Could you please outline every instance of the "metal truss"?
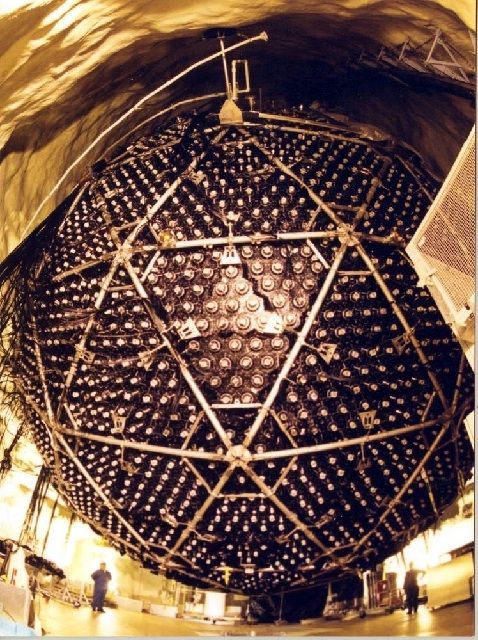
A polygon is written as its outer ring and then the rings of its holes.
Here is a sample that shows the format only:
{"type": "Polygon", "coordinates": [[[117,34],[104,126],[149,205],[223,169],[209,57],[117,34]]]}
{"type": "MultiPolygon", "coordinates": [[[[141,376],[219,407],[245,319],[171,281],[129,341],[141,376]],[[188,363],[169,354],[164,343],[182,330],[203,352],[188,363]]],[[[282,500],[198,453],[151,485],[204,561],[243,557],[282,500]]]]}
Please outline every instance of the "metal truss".
{"type": "Polygon", "coordinates": [[[165,82],[142,98],[98,135],[74,161],[65,171],[49,192],[40,203],[23,232],[22,239],[26,237],[28,231],[39,215],[50,198],[55,195],[68,176],[70,175],[74,168],[80,165],[94,148],[115,129],[143,107],[143,105],[185,76],[196,69],[228,53],[236,50],[257,41],[267,41],[268,37],[267,32],[261,32],[260,34],[243,40],[208,56],[192,64],[170,79],[165,82]]]}
{"type": "MultiPolygon", "coordinates": [[[[163,246],[149,245],[136,248],[134,243],[140,233],[174,193],[184,179],[200,165],[210,147],[194,159],[186,169],[132,227],[126,240],[121,241],[104,206],[100,205],[109,234],[116,248],[99,259],[88,262],[55,276],[53,280],[60,281],[102,262],[111,263],[96,296],[93,313],[88,318],[65,380],[56,414],[52,410],[37,335],[35,339],[35,353],[45,401],[46,413],[26,394],[27,402],[43,421],[51,441],[57,483],[62,483],[59,453],[66,453],[98,497],[136,541],[139,549],[165,569],[169,567],[193,578],[195,566],[179,552],[217,499],[226,495],[222,492],[227,482],[238,469],[242,470],[257,487],[258,492],[247,496],[267,497],[293,526],[319,549],[319,558],[329,558],[345,571],[376,529],[384,522],[410,486],[420,475],[454,420],[463,372],[463,364],[458,375],[455,395],[450,405],[437,378],[430,368],[428,360],[406,317],[382,277],[379,270],[362,245],[363,240],[395,246],[403,246],[401,239],[392,234],[383,237],[370,235],[358,230],[358,225],[364,217],[390,161],[385,155],[378,178],[373,181],[351,224],[345,224],[332,206],[327,203],[289,167],[262,146],[257,138],[249,134],[248,129],[254,125],[244,124],[239,129],[269,162],[303,188],[318,208],[336,226],[333,230],[324,232],[311,230],[316,217],[311,220],[307,230],[274,235],[254,234],[178,241],[174,239],[163,246]],[[165,325],[154,309],[143,283],[161,252],[173,252],[197,247],[206,248],[217,246],[292,242],[308,244],[327,271],[324,281],[264,401],[243,407],[257,412],[241,444],[232,443],[216,413],[215,408],[228,409],[227,405],[210,405],[187,364],[167,334],[165,325]],[[310,332],[337,276],[348,271],[341,271],[342,261],[350,248],[357,251],[364,264],[364,270],[350,273],[362,273],[374,279],[402,326],[406,336],[426,370],[434,391],[421,422],[382,432],[300,448],[282,424],[273,407],[283,384],[307,341],[310,332]],[[132,284],[162,341],[161,348],[165,348],[175,360],[183,378],[201,409],[181,448],[155,445],[81,431],[65,400],[85,351],[89,337],[95,325],[97,312],[101,310],[116,272],[120,266],[126,269],[132,284]],[[345,558],[338,558],[335,549],[326,547],[313,531],[313,526],[307,525],[275,494],[300,456],[315,455],[329,451],[387,439],[437,426],[441,426],[422,459],[382,514],[372,529],[359,540],[345,558]],[[68,442],[66,437],[89,440],[125,449],[170,456],[181,459],[208,495],[189,523],[185,525],[174,545],[162,555],[154,552],[152,543],[142,537],[116,507],[92,477],[68,442]],[[290,448],[260,453],[251,453],[251,446],[265,419],[271,416],[290,443],[290,448]],[[190,449],[190,440],[206,418],[226,448],[224,454],[190,449]],[[272,488],[251,468],[254,462],[290,458],[272,488]],[[196,468],[194,460],[223,462],[229,465],[213,487],[196,468]],[[313,241],[324,238],[335,239],[339,243],[334,258],[329,266],[313,241]],[[137,252],[153,254],[142,277],[137,276],[130,259],[137,252]],[[440,399],[444,414],[438,419],[426,420],[435,396],[440,399]],[[60,422],[64,410],[73,428],[68,428],[60,422]],[[184,563],[193,565],[185,569],[184,563]]],[[[307,134],[323,133],[322,128],[335,128],[296,118],[259,114],[263,119],[287,122],[292,126],[277,125],[278,129],[307,134]],[[314,129],[297,129],[296,124],[317,125],[314,129]]],[[[224,126],[209,144],[218,144],[228,130],[224,126]]],[[[213,586],[223,588],[223,583],[200,577],[213,586]]],[[[101,529],[98,523],[89,519],[91,524],[101,529]]],[[[105,531],[105,535],[115,538],[114,534],[105,531]]],[[[352,142],[356,138],[343,138],[352,142]]]]}
{"type": "Polygon", "coordinates": [[[465,62],[463,55],[445,40],[443,32],[436,27],[433,35],[419,45],[414,45],[408,37],[398,48],[387,50],[383,46],[376,59],[401,69],[414,70],[423,73],[431,73],[467,84],[471,84],[471,78],[475,71],[465,62]]]}

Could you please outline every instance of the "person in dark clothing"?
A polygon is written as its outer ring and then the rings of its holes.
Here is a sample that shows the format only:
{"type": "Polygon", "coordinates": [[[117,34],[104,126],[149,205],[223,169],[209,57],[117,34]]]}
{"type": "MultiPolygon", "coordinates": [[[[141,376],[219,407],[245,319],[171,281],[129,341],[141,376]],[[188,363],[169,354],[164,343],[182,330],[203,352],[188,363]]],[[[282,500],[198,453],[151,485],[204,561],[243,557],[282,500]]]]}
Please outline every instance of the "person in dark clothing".
{"type": "Polygon", "coordinates": [[[410,562],[409,569],[406,573],[403,587],[406,595],[406,599],[407,613],[417,612],[418,606],[419,589],[418,582],[418,576],[424,572],[413,568],[413,563],[410,562]]]}
{"type": "Polygon", "coordinates": [[[99,569],[93,572],[91,576],[94,582],[94,587],[92,605],[93,611],[105,612],[104,611],[103,607],[109,581],[111,580],[111,576],[110,572],[106,570],[106,563],[101,563],[99,569]]]}

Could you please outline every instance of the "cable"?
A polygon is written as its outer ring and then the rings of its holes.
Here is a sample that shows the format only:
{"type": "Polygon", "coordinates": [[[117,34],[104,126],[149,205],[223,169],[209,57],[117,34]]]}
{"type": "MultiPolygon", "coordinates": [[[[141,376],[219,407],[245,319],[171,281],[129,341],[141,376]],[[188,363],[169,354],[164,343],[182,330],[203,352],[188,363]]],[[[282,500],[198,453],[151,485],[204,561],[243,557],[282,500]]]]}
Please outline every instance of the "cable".
{"type": "Polygon", "coordinates": [[[54,186],[41,202],[30,219],[21,237],[22,241],[26,236],[28,231],[40,213],[46,203],[58,190],[68,175],[103,138],[142,106],[147,101],[195,69],[223,55],[253,42],[260,40],[267,41],[268,37],[265,31],[257,36],[253,37],[230,46],[194,63],[172,78],[164,83],[135,103],[136,104],[98,135],[65,171],[54,186]]]}

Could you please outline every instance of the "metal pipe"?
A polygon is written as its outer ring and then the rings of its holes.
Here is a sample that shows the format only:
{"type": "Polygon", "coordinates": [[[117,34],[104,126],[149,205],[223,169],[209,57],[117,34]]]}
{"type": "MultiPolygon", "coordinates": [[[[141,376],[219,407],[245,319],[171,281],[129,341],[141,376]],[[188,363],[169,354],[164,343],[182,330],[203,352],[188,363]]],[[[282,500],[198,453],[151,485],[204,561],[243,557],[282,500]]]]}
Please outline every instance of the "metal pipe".
{"type": "MultiPolygon", "coordinates": [[[[118,146],[124,139],[129,137],[147,123],[164,115],[184,105],[196,102],[206,101],[218,97],[226,96],[226,92],[216,92],[183,100],[177,102],[158,112],[144,120],[143,120],[136,126],[114,142],[105,150],[103,155],[107,156],[110,150],[118,146]]],[[[112,167],[111,163],[108,167],[112,167]]]]}
{"type": "MultiPolygon", "coordinates": [[[[290,127],[271,124],[264,124],[253,122],[243,122],[242,126],[250,128],[258,128],[270,130],[278,130],[287,132],[311,135],[316,135],[333,140],[342,140],[346,142],[351,142],[365,146],[370,146],[370,140],[350,136],[334,134],[321,130],[312,130],[295,127],[290,127]]],[[[383,154],[377,154],[378,156],[384,157],[383,154]]]]}
{"type": "MultiPolygon", "coordinates": [[[[283,115],[266,113],[259,112],[257,116],[262,119],[271,120],[284,121],[288,122],[315,126],[319,128],[323,127],[327,129],[337,129],[344,128],[340,125],[335,125],[302,118],[294,116],[283,115]]],[[[318,129],[315,133],[321,133],[318,129]]]]}
{"type": "Polygon", "coordinates": [[[225,50],[223,38],[220,39],[220,44],[223,63],[224,72],[226,87],[227,95],[228,99],[232,97],[228,71],[226,55],[225,54],[225,50]]]}
{"type": "MultiPolygon", "coordinates": [[[[131,153],[128,149],[119,155],[115,156],[111,162],[109,162],[105,168],[106,175],[111,173],[111,169],[118,167],[121,165],[126,166],[133,162],[149,158],[158,152],[156,151],[170,149],[180,144],[182,138],[173,138],[168,141],[140,153],[131,153]]],[[[135,221],[127,223],[117,227],[118,231],[135,225],[135,221]]],[[[156,180],[159,181],[163,178],[166,172],[164,169],[156,175],[156,180]]],[[[106,152],[102,156],[105,160],[106,152]]],[[[129,132],[127,136],[131,135],[129,132]]]]}
{"type": "Polygon", "coordinates": [[[309,528],[309,527],[302,522],[295,513],[288,508],[262,480],[248,465],[240,460],[239,465],[247,475],[251,478],[261,491],[298,529],[326,555],[334,559],[335,562],[344,568],[344,562],[340,559],[335,557],[333,551],[326,547],[309,528]]]}
{"type": "Polygon", "coordinates": [[[413,330],[404,315],[385,282],[382,278],[378,270],[360,243],[358,241],[356,248],[365,263],[372,273],[376,281],[405,330],[421,362],[425,367],[429,378],[440,399],[445,410],[449,408],[447,399],[435,375],[430,369],[427,357],[423,351],[419,342],[415,336],[413,330]]]}
{"type": "MultiPolygon", "coordinates": [[[[269,151],[267,149],[263,148],[259,141],[254,136],[250,136],[251,140],[256,147],[274,164],[284,173],[292,178],[306,190],[311,200],[321,207],[321,210],[323,210],[337,226],[339,229],[344,226],[342,221],[328,205],[294,172],[286,165],[277,158],[269,151]]],[[[246,131],[241,128],[240,130],[244,135],[248,135],[246,131]]]]}
{"type": "Polygon", "coordinates": [[[207,452],[203,451],[187,450],[157,445],[153,445],[145,443],[119,439],[109,436],[103,436],[96,434],[83,432],[58,426],[57,429],[62,434],[75,437],[99,442],[113,446],[140,451],[184,458],[220,461],[226,461],[225,455],[207,452]]]}
{"type": "MultiPolygon", "coordinates": [[[[204,156],[206,151],[195,157],[184,172],[176,178],[176,179],[147,212],[145,216],[141,219],[123,243],[118,247],[108,272],[105,277],[97,294],[94,306],[98,311],[102,304],[109,286],[120,263],[129,263],[128,256],[128,252],[131,248],[131,244],[144,226],[148,223],[150,219],[160,208],[163,204],[174,192],[180,184],[185,174],[192,170],[204,156]]],[[[65,379],[58,406],[57,417],[59,416],[67,393],[77,369],[79,360],[82,356],[89,335],[96,321],[96,314],[92,314],[89,319],[86,325],[79,343],[76,348],[76,352],[65,379]]],[[[225,133],[224,129],[215,139],[219,139],[225,133]]],[[[106,224],[108,224],[109,215],[104,215],[106,224]]],[[[136,286],[139,281],[135,274],[134,282],[136,286]]]]}
{"type": "MultiPolygon", "coordinates": [[[[200,155],[195,157],[185,170],[176,178],[170,186],[161,196],[147,212],[145,215],[134,228],[122,245],[124,247],[130,246],[144,226],[148,223],[153,215],[161,208],[164,203],[175,191],[182,181],[185,175],[186,175],[196,168],[197,164],[202,160],[206,153],[204,150],[200,155]]],[[[214,139],[216,140],[221,138],[226,133],[223,131],[214,139]]]]}
{"type": "Polygon", "coordinates": [[[222,50],[208,56],[192,64],[175,76],[167,81],[135,103],[131,108],[100,133],[64,172],[54,186],[43,199],[33,214],[22,235],[21,240],[25,238],[28,231],[48,200],[56,193],[66,178],[71,172],[102,139],[150,99],[195,69],[223,55],[227,52],[235,50],[259,40],[267,41],[268,37],[266,32],[264,31],[258,35],[241,41],[222,50]]]}
{"type": "MultiPolygon", "coordinates": [[[[86,190],[90,185],[90,181],[88,181],[82,185],[69,208],[68,209],[63,219],[58,228],[57,234],[61,232],[67,221],[69,215],[74,209],[83,195],[86,190]]],[[[41,268],[36,274],[37,279],[41,273],[41,268]]],[[[42,268],[44,265],[46,261],[42,260],[42,268]]]]}
{"type": "Polygon", "coordinates": [[[212,490],[210,494],[201,507],[195,514],[192,519],[182,532],[172,549],[163,560],[161,564],[164,567],[171,555],[178,551],[189,536],[195,529],[198,523],[201,521],[207,510],[218,496],[223,488],[238,465],[238,461],[233,461],[221,477],[212,490]]]}
{"type": "Polygon", "coordinates": [[[202,410],[198,412],[198,413],[181,447],[181,450],[185,450],[189,444],[189,443],[196,432],[204,416],[204,411],[202,410]]]}
{"type": "MultiPolygon", "coordinates": [[[[124,547],[129,547],[134,551],[138,551],[138,547],[134,544],[119,536],[105,527],[99,522],[89,517],[83,512],[80,518],[84,521],[102,532],[106,538],[111,538],[115,540],[124,547]]],[[[72,516],[75,516],[75,511],[77,510],[77,506],[73,502],[68,495],[63,496],[69,508],[73,511],[72,516]]],[[[143,551],[145,557],[149,557],[157,562],[158,556],[153,552],[146,550],[143,551]]],[[[161,550],[167,551],[169,550],[167,546],[161,545],[161,550]]],[[[186,558],[180,558],[192,565],[194,564],[186,558]]],[[[151,544],[151,548],[157,545],[151,544]]]]}
{"type": "Polygon", "coordinates": [[[223,409],[227,410],[232,409],[232,410],[239,409],[250,409],[259,408],[262,406],[261,403],[214,403],[210,405],[212,409],[219,409],[219,410],[223,409]]]}
{"type": "MultiPolygon", "coordinates": [[[[80,472],[83,473],[82,468],[87,475],[83,474],[86,479],[91,485],[97,494],[103,499],[104,495],[100,488],[93,480],[76,456],[72,453],[70,448],[60,433],[59,437],[67,447],[67,452],[71,452],[70,456],[75,465],[79,468],[80,472]]],[[[25,399],[40,417],[45,424],[45,428],[49,431],[48,424],[48,417],[25,392],[23,386],[20,381],[18,386],[22,389],[25,399]]],[[[112,504],[112,511],[126,527],[130,532],[132,531],[135,538],[142,544],[144,543],[143,539],[134,530],[129,524],[117,511],[112,504]]],[[[82,518],[103,531],[109,536],[116,538],[115,534],[101,526],[101,524],[95,520],[90,519],[86,514],[82,513],[82,518]]],[[[75,512],[77,508],[69,495],[60,493],[66,499],[67,503],[72,504],[72,508],[75,512]]],[[[120,538],[117,539],[124,545],[129,546],[135,549],[134,545],[120,538]]],[[[175,555],[175,551],[169,549],[162,545],[163,549],[168,552],[169,556],[175,555]]],[[[66,435],[80,435],[75,431],[70,433],[66,430],[66,435]]],[[[87,434],[88,439],[94,439],[93,434],[87,434]]],[[[188,559],[181,556],[181,559],[192,564],[188,559]]],[[[143,552],[148,555],[148,547],[146,546],[143,552]]],[[[56,428],[59,432],[61,429],[57,424],[56,428]]],[[[62,481],[62,477],[58,478],[60,484],[62,481]]],[[[108,501],[107,506],[111,504],[105,496],[108,501]]],[[[156,557],[150,556],[156,561],[156,557]]]]}
{"type": "Polygon", "coordinates": [[[450,424],[450,419],[443,426],[439,432],[428,450],[420,462],[405,483],[400,491],[393,498],[384,512],[378,520],[377,524],[366,534],[361,538],[355,546],[349,557],[355,554],[360,547],[365,543],[381,524],[385,521],[389,514],[394,508],[396,504],[400,501],[402,497],[421,472],[427,462],[434,453],[435,450],[441,440],[448,429],[450,424]]]}
{"type": "MultiPolygon", "coordinates": [[[[338,230],[332,231],[311,231],[289,232],[278,233],[275,235],[259,234],[232,236],[234,235],[214,238],[203,238],[195,240],[191,240],[177,241],[172,245],[161,247],[161,250],[170,251],[181,249],[200,247],[207,247],[237,244],[258,244],[266,242],[271,242],[321,238],[333,238],[339,235],[338,230]]],[[[152,250],[158,248],[151,245],[144,245],[143,250],[152,250]]]]}
{"type": "Polygon", "coordinates": [[[286,477],[294,464],[297,460],[297,456],[295,456],[291,458],[291,459],[285,468],[284,468],[276,482],[271,489],[271,490],[274,494],[278,489],[282,483],[282,482],[286,477]]]}
{"type": "Polygon", "coordinates": [[[367,193],[363,202],[360,206],[356,215],[353,221],[353,226],[355,230],[359,223],[368,212],[367,208],[375,194],[377,190],[382,183],[382,177],[385,172],[389,167],[391,163],[391,158],[386,157],[377,175],[371,181],[371,185],[367,193]]]}
{"type": "Polygon", "coordinates": [[[453,414],[456,410],[460,394],[461,385],[463,381],[465,365],[466,361],[466,356],[464,352],[462,352],[460,359],[459,367],[453,396],[452,401],[451,410],[453,414]]]}
{"type": "Polygon", "coordinates": [[[236,68],[237,60],[233,60],[232,63],[232,98],[235,102],[236,101],[238,96],[237,93],[237,72],[236,68]]]}
{"type": "Polygon", "coordinates": [[[337,252],[332,265],[329,271],[315,302],[312,306],[300,332],[298,333],[297,338],[285,361],[283,366],[273,385],[254,422],[244,440],[243,446],[247,448],[255,436],[276,398],[283,380],[288,374],[294,363],[319,312],[331,286],[348,246],[346,242],[342,242],[341,246],[337,252]]]}
{"type": "MultiPolygon", "coordinates": [[[[113,265],[117,266],[118,262],[123,259],[125,251],[128,250],[134,253],[138,252],[143,253],[148,250],[157,252],[145,269],[149,271],[151,262],[157,259],[157,255],[158,245],[136,248],[132,247],[131,244],[144,226],[174,192],[181,183],[185,175],[192,171],[203,158],[206,152],[202,152],[199,156],[195,157],[182,174],[178,176],[170,186],[160,197],[141,220],[135,224],[134,228],[122,245],[114,252],[105,253],[102,257],[77,266],[53,277],[53,281],[59,281],[70,275],[78,273],[90,267],[105,261],[112,259],[113,261],[111,268],[113,270],[113,265]]],[[[226,133],[222,130],[214,140],[219,140],[226,133]]],[[[109,272],[105,278],[104,283],[109,276],[113,277],[114,273],[109,272]]],[[[207,246],[202,244],[196,246],[207,246]]]]}
{"type": "Polygon", "coordinates": [[[226,446],[230,448],[232,444],[216,415],[210,406],[204,395],[196,383],[189,370],[186,364],[176,351],[174,350],[179,364],[182,375],[186,380],[206,415],[214,428],[226,446]]]}
{"type": "MultiPolygon", "coordinates": [[[[67,393],[77,369],[79,361],[84,353],[85,346],[91,331],[96,321],[96,313],[92,313],[88,320],[82,335],[80,341],[76,346],[76,351],[66,376],[62,391],[59,400],[57,414],[57,419],[60,414],[67,393]]],[[[114,276],[119,261],[118,254],[113,260],[109,270],[104,278],[95,300],[95,310],[100,308],[109,286],[114,276]]]]}
{"type": "Polygon", "coordinates": [[[330,266],[317,248],[315,244],[309,238],[306,242],[321,263],[324,267],[325,268],[329,270],[330,266]]]}
{"type": "MultiPolygon", "coordinates": [[[[259,234],[211,238],[204,238],[192,240],[177,241],[173,244],[166,246],[160,246],[158,251],[158,245],[144,245],[140,247],[131,247],[132,253],[145,253],[154,251],[155,254],[145,270],[146,275],[150,271],[162,251],[173,251],[183,249],[190,249],[198,247],[205,248],[216,246],[250,244],[256,245],[267,242],[274,243],[283,241],[308,240],[326,238],[335,238],[341,236],[342,232],[338,230],[331,231],[315,231],[285,232],[274,235],[259,234]]],[[[114,259],[118,252],[106,252],[101,258],[89,261],[52,277],[53,281],[59,281],[71,275],[77,274],[84,270],[103,262],[114,259]]],[[[364,238],[383,243],[388,243],[389,237],[373,236],[363,233],[364,238]]],[[[144,274],[140,280],[144,281],[144,274]]],[[[323,265],[327,264],[324,259],[323,265]]]]}
{"type": "MultiPolygon", "coordinates": [[[[45,374],[39,342],[36,320],[36,316],[32,312],[32,327],[34,342],[34,351],[42,388],[44,400],[48,418],[53,425],[54,422],[54,413],[52,407],[45,374]]],[[[47,431],[53,452],[55,473],[56,477],[61,477],[61,467],[58,452],[58,445],[55,437],[54,432],[47,431]]]]}
{"type": "Polygon", "coordinates": [[[199,472],[193,464],[191,464],[189,460],[185,457],[183,457],[183,462],[196,477],[200,483],[200,485],[201,483],[209,494],[210,494],[212,490],[210,486],[205,479],[199,472]]]}
{"type": "Polygon", "coordinates": [[[396,246],[401,248],[405,248],[408,244],[403,240],[402,240],[397,236],[396,238],[392,233],[387,236],[381,236],[374,234],[370,234],[362,232],[357,232],[355,231],[351,234],[361,240],[372,242],[376,242],[382,244],[396,246]]]}
{"type": "Polygon", "coordinates": [[[424,186],[418,175],[407,161],[398,155],[395,155],[395,157],[410,173],[418,184],[429,200],[431,202],[433,202],[434,198],[428,190],[424,186]]]}
{"type": "Polygon", "coordinates": [[[52,507],[48,524],[47,529],[43,542],[41,553],[42,556],[44,556],[47,543],[48,543],[49,536],[51,529],[53,521],[55,515],[59,500],[59,494],[57,494],[55,501],[52,507]]]}
{"type": "Polygon", "coordinates": [[[57,282],[62,280],[67,277],[80,273],[85,270],[102,262],[106,262],[115,258],[115,252],[108,252],[103,254],[101,258],[90,260],[77,266],[70,269],[64,271],[52,277],[52,282],[57,282]]]}
{"type": "Polygon", "coordinates": [[[447,417],[440,418],[409,426],[388,431],[383,431],[375,434],[342,440],[335,442],[331,442],[308,446],[267,452],[256,454],[252,454],[251,461],[268,460],[286,457],[319,453],[336,449],[340,449],[375,441],[379,441],[435,426],[442,423],[447,417]]]}
{"type": "MultiPolygon", "coordinates": [[[[83,476],[103,502],[132,535],[135,537],[144,549],[149,549],[148,544],[125,518],[121,515],[101,488],[94,480],[63,437],[61,433],[58,433],[58,439],[64,449],[68,454],[70,459],[77,467],[83,476]]],[[[48,429],[47,425],[44,426],[48,429]]]]}
{"type": "Polygon", "coordinates": [[[286,427],[282,422],[276,411],[271,407],[269,412],[282,432],[289,441],[293,447],[297,447],[297,443],[286,427]]]}

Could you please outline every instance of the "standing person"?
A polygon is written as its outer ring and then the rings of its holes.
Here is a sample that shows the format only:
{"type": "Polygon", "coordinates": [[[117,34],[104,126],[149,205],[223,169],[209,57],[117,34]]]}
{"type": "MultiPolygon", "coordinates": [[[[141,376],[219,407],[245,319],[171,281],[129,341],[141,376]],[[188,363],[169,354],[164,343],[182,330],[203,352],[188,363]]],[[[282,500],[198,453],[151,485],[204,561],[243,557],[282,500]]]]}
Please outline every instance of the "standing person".
{"type": "Polygon", "coordinates": [[[94,611],[104,612],[103,606],[109,582],[111,580],[111,576],[110,572],[106,570],[106,564],[102,562],[99,569],[93,572],[91,576],[94,582],[94,587],[92,605],[93,612],[94,611]]]}
{"type": "Polygon", "coordinates": [[[410,562],[409,569],[406,573],[403,587],[405,591],[406,599],[407,613],[417,612],[418,606],[419,589],[418,582],[418,575],[425,572],[413,568],[414,564],[410,562]]]}

